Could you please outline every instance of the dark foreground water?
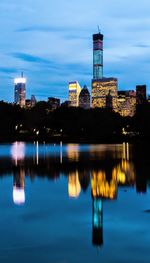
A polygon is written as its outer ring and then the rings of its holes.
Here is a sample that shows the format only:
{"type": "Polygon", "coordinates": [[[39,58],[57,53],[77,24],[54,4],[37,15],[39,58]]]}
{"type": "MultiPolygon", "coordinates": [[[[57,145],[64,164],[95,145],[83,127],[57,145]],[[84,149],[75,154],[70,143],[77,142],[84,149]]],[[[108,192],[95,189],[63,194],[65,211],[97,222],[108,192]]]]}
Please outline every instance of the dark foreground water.
{"type": "Polygon", "coordinates": [[[35,142],[34,144],[26,144],[22,142],[12,144],[0,145],[0,262],[5,263],[21,262],[24,263],[73,263],[84,262],[88,263],[98,262],[107,263],[111,262],[118,263],[128,262],[143,263],[150,263],[150,192],[149,188],[150,176],[150,164],[148,154],[145,154],[145,148],[139,149],[126,143],[117,145],[106,145],[48,144],[35,142]]]}

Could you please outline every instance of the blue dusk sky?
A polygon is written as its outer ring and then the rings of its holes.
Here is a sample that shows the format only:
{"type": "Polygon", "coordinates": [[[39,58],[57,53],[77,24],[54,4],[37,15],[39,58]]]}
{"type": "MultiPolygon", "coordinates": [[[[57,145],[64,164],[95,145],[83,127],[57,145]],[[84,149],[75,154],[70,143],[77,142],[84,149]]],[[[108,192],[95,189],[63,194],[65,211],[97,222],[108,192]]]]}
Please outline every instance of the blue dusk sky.
{"type": "Polygon", "coordinates": [[[85,83],[91,91],[92,65],[92,34],[98,32],[97,26],[98,24],[104,36],[104,77],[117,77],[119,84],[118,89],[135,89],[136,84],[147,84],[149,94],[150,82],[150,0],[83,0],[16,0],[0,0],[0,22],[1,20],[0,32],[0,100],[12,102],[14,98],[14,86],[13,82],[14,78],[19,76],[22,70],[27,80],[27,98],[34,94],[38,100],[46,100],[48,96],[54,96],[60,98],[62,101],[68,98],[68,81],[78,80],[82,87],[85,83]]]}

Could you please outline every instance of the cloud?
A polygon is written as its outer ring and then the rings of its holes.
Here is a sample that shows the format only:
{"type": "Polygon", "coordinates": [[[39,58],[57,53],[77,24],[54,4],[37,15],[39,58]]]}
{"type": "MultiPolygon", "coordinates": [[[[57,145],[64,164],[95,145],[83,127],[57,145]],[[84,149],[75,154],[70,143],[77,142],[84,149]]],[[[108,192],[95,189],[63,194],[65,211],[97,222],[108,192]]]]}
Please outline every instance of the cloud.
{"type": "Polygon", "coordinates": [[[36,63],[49,64],[50,62],[50,61],[44,58],[28,54],[24,53],[16,52],[9,54],[15,58],[22,60],[26,62],[36,63]]]}
{"type": "Polygon", "coordinates": [[[31,25],[33,26],[24,27],[20,28],[14,31],[19,32],[58,32],[67,31],[67,28],[65,28],[58,26],[60,27],[55,26],[41,25],[31,25]]]}
{"type": "Polygon", "coordinates": [[[7,73],[5,74],[10,73],[16,73],[16,69],[15,68],[11,68],[7,67],[8,68],[4,67],[6,68],[3,67],[0,67],[0,72],[3,73],[7,73]]]}

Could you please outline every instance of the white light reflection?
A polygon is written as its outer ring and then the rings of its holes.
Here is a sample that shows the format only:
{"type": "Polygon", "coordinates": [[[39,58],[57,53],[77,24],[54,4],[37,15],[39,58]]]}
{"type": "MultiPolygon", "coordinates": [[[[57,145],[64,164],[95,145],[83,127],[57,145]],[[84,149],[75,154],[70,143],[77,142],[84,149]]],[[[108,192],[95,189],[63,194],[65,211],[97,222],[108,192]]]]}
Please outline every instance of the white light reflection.
{"type": "Polygon", "coordinates": [[[25,143],[21,142],[16,142],[12,144],[11,151],[11,155],[12,159],[16,162],[15,163],[17,167],[18,161],[23,160],[24,160],[25,156],[25,143]]]}
{"type": "Polygon", "coordinates": [[[36,163],[38,166],[39,162],[39,142],[37,140],[36,145],[36,163]]]}
{"type": "Polygon", "coordinates": [[[60,142],[60,161],[61,165],[63,161],[62,150],[62,142],[60,142]]]}
{"type": "Polygon", "coordinates": [[[25,193],[24,188],[18,188],[15,186],[14,185],[13,192],[13,202],[17,205],[23,205],[25,202],[25,193]]]}

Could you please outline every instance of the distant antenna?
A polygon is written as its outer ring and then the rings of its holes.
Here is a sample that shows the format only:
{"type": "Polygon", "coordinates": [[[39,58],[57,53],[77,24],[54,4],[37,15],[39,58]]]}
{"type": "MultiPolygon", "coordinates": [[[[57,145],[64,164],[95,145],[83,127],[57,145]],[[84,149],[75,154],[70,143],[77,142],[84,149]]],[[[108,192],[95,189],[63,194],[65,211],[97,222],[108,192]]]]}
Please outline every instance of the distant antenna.
{"type": "Polygon", "coordinates": [[[97,26],[98,28],[98,32],[100,35],[101,31],[99,25],[97,26]]]}
{"type": "Polygon", "coordinates": [[[23,79],[23,72],[21,72],[21,76],[23,79]]]}

